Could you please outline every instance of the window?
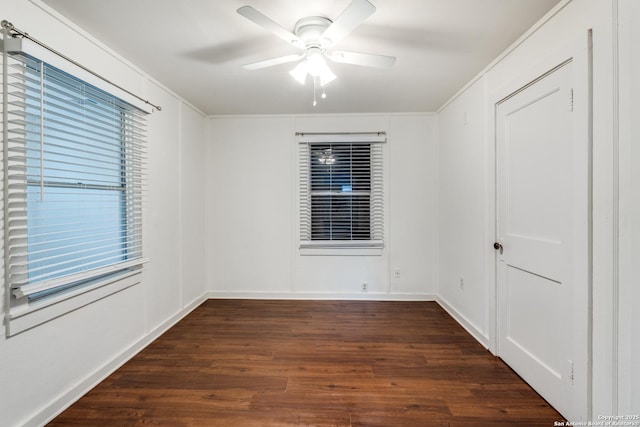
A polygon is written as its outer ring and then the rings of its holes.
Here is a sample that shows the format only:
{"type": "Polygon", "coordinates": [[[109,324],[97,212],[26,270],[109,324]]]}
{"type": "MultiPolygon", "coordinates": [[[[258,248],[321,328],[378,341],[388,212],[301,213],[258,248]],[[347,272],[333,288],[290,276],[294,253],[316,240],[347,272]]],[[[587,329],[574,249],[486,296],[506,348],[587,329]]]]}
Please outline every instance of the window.
{"type": "MultiPolygon", "coordinates": [[[[5,56],[9,72],[5,77],[9,90],[3,106],[7,113],[5,159],[5,224],[7,237],[5,251],[10,312],[8,318],[17,325],[24,314],[41,307],[138,275],[142,261],[142,204],[144,114],[126,102],[60,69],[26,55],[5,56]]],[[[13,332],[34,326],[38,319],[13,328],[13,332]]],[[[104,290],[95,297],[105,296],[104,290]]]]}
{"type": "Polygon", "coordinates": [[[337,135],[313,135],[305,134],[300,137],[300,248],[381,248],[383,244],[383,206],[382,143],[386,140],[384,136],[379,134],[337,135]]]}

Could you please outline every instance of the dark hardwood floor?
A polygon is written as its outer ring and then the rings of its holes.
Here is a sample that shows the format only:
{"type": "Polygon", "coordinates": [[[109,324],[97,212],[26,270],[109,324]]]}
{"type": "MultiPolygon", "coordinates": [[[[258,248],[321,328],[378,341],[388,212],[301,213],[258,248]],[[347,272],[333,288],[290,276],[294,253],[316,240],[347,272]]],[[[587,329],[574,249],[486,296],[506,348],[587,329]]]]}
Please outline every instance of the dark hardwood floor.
{"type": "Polygon", "coordinates": [[[176,426],[549,426],[563,418],[500,360],[485,350],[434,302],[288,301],[208,300],[59,416],[49,425],[102,426],[155,425],[176,426]]]}

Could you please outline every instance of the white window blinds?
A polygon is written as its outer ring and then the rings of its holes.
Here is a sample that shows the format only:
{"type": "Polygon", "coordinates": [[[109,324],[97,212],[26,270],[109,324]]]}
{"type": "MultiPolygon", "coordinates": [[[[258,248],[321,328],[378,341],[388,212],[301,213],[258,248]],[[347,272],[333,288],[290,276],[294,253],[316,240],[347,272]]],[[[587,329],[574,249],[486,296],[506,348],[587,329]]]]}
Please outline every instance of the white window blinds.
{"type": "Polygon", "coordinates": [[[299,137],[300,193],[300,248],[343,247],[347,248],[370,247],[383,247],[384,212],[383,157],[382,143],[386,141],[386,136],[379,134],[304,134],[299,137]]]}
{"type": "Polygon", "coordinates": [[[142,195],[143,187],[145,114],[118,98],[46,63],[24,55],[15,56],[9,55],[5,59],[8,72],[5,76],[7,92],[4,107],[6,111],[5,194],[7,276],[12,296],[18,299],[37,299],[111,274],[138,267],[142,261],[142,195]]]}

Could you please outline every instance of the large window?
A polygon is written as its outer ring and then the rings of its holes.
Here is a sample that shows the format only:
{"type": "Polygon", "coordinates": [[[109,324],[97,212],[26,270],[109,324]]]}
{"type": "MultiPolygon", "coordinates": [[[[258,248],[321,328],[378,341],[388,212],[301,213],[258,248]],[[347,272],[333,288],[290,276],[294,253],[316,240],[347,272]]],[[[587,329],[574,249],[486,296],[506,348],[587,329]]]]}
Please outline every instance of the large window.
{"type": "Polygon", "coordinates": [[[3,107],[7,110],[5,160],[5,224],[7,237],[5,249],[10,307],[9,320],[19,318],[22,314],[53,299],[78,294],[137,273],[142,262],[142,206],[144,115],[126,102],[51,65],[25,55],[5,58],[10,72],[5,77],[9,90],[3,107]]]}
{"type": "Polygon", "coordinates": [[[302,135],[300,139],[300,201],[301,247],[343,247],[382,247],[383,218],[382,143],[385,137],[376,135],[302,135]]]}

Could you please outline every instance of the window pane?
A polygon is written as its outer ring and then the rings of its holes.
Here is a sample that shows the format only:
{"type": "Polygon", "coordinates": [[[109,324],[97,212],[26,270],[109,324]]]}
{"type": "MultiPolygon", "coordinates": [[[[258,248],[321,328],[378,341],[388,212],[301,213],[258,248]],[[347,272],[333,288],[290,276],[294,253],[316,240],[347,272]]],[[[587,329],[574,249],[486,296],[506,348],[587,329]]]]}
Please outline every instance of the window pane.
{"type": "Polygon", "coordinates": [[[40,99],[41,103],[29,103],[25,108],[28,120],[25,157],[27,192],[27,271],[29,283],[52,279],[111,265],[127,259],[126,179],[124,156],[123,121],[126,113],[110,97],[57,69],[44,65],[41,85],[32,85],[26,90],[32,99],[40,99]]]}
{"type": "Polygon", "coordinates": [[[369,196],[335,196],[328,195],[324,196],[312,196],[311,203],[312,215],[311,232],[312,240],[370,240],[370,205],[369,196]]]}
{"type": "Polygon", "coordinates": [[[369,144],[357,144],[333,143],[331,144],[314,144],[310,146],[311,154],[311,191],[371,191],[371,149],[369,144]]]}
{"type": "Polygon", "coordinates": [[[96,91],[78,81],[70,80],[68,76],[60,71],[46,67],[45,72],[43,115],[43,145],[39,158],[42,162],[44,179],[48,181],[107,185],[122,185],[123,174],[121,112],[113,101],[105,101],[96,95],[96,91]]]}
{"type": "Polygon", "coordinates": [[[51,279],[116,263],[125,260],[126,248],[126,238],[124,200],[124,192],[115,190],[90,190],[79,188],[44,188],[44,195],[39,186],[28,186],[27,216],[29,256],[29,282],[51,279]]]}
{"type": "Polygon", "coordinates": [[[371,214],[370,204],[371,182],[371,144],[328,143],[310,145],[311,223],[311,240],[371,240],[371,214]]]}

